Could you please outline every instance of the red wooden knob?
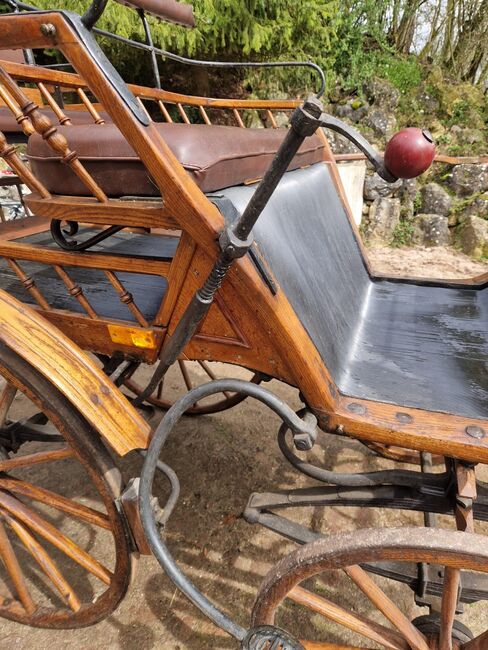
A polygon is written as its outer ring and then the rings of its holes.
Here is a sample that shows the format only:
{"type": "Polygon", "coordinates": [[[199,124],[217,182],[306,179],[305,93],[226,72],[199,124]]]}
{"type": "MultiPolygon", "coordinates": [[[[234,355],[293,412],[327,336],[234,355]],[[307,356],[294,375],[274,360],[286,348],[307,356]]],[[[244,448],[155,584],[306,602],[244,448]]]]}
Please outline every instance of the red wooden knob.
{"type": "Polygon", "coordinates": [[[417,177],[428,169],[432,163],[436,152],[434,141],[429,131],[411,127],[402,130],[394,135],[387,144],[384,156],[384,162],[385,166],[389,172],[398,178],[407,179],[417,177]]]}

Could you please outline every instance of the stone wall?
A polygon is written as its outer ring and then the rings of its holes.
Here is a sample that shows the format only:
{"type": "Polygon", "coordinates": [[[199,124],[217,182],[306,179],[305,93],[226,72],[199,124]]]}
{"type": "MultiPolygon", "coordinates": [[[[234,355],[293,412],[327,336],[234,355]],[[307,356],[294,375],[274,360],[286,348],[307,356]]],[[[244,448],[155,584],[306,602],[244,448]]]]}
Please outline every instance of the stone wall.
{"type": "MultiPolygon", "coordinates": [[[[389,184],[373,173],[369,164],[365,180],[363,194],[364,201],[361,228],[366,244],[374,245],[407,245],[436,246],[452,245],[476,259],[488,258],[488,164],[468,164],[450,165],[435,163],[431,169],[418,179],[389,184]]],[[[365,90],[366,101],[352,100],[334,103],[328,108],[333,114],[357,128],[381,150],[387,141],[398,128],[395,115],[400,96],[399,92],[387,82],[373,80],[365,90]]],[[[328,131],[327,135],[335,153],[358,153],[353,144],[338,134],[328,131]]],[[[450,130],[467,144],[470,136],[467,129],[460,129],[453,125],[450,130]]],[[[422,126],[422,116],[417,123],[411,126],[422,126]]]]}
{"type": "Polygon", "coordinates": [[[405,245],[438,246],[452,245],[476,259],[488,258],[488,164],[462,164],[451,167],[447,172],[445,166],[435,164],[433,170],[423,178],[389,184],[370,171],[366,177],[363,192],[364,202],[361,229],[366,243],[373,245],[405,245]]]}

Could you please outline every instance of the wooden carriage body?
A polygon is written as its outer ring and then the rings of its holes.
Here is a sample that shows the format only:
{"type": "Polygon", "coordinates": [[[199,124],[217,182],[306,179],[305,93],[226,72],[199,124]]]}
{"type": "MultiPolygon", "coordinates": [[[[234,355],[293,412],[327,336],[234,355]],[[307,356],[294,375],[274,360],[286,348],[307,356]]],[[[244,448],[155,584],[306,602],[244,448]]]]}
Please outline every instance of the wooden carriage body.
{"type": "MultiPolygon", "coordinates": [[[[0,255],[6,260],[16,296],[23,294],[42,314],[82,348],[110,356],[118,354],[152,363],[156,361],[165,337],[170,337],[193,293],[209,272],[218,252],[217,237],[225,222],[214,196],[204,193],[174,154],[160,128],[151,118],[158,110],[161,119],[170,123],[177,114],[187,128],[195,112],[209,129],[214,115],[229,112],[243,130],[246,111],[264,112],[271,128],[277,127],[273,112],[288,113],[298,104],[292,101],[215,100],[180,95],[131,85],[129,92],[87,36],[74,16],[60,12],[3,16],[0,22],[0,42],[4,48],[58,47],[77,71],[76,75],[9,62],[1,62],[2,98],[26,134],[39,133],[37,148],[50,147],[68,175],[82,185],[85,196],[55,194],[19,160],[6,138],[2,142],[2,156],[33,190],[25,201],[35,216],[1,225],[0,255]],[[93,119],[92,131],[106,129],[104,115],[108,115],[124,142],[142,162],[157,190],[154,197],[109,197],[88,170],[89,165],[70,143],[70,112],[81,109],[93,119]],[[48,230],[51,219],[75,221],[96,228],[108,225],[127,228],[101,246],[79,254],[59,249],[51,240],[48,230]],[[51,111],[51,118],[31,101],[36,91],[51,111]],[[51,288],[47,294],[41,287],[43,276],[51,288]],[[65,109],[59,99],[60,92],[68,98],[65,109]],[[75,94],[81,103],[72,105],[75,94]]],[[[486,438],[467,434],[486,426],[478,409],[459,413],[432,409],[408,400],[400,404],[371,396],[348,395],[331,371],[333,360],[322,355],[313,339],[306,304],[301,307],[285,289],[277,267],[270,265],[258,243],[253,256],[236,261],[202,326],[184,352],[186,358],[224,361],[249,368],[298,386],[308,405],[317,413],[324,428],[364,439],[437,453],[449,446],[451,454],[469,461],[485,461],[488,457],[486,438]]],[[[320,167],[325,167],[323,203],[332,202],[356,237],[354,247],[360,247],[331,151],[321,131],[320,167]]],[[[472,291],[486,297],[486,277],[473,281],[472,291]]],[[[351,272],[342,278],[330,278],[334,290],[334,282],[355,284],[359,278],[351,272]]],[[[319,321],[332,307],[324,303],[312,317],[319,321]]],[[[366,269],[370,283],[381,282],[366,269]]],[[[342,247],[341,241],[330,242],[326,246],[342,247]]],[[[470,291],[468,284],[459,283],[460,290],[470,291]]],[[[287,263],[288,250],[283,250],[283,264],[287,263]]],[[[320,270],[321,261],[316,259],[314,268],[320,270]]]]}

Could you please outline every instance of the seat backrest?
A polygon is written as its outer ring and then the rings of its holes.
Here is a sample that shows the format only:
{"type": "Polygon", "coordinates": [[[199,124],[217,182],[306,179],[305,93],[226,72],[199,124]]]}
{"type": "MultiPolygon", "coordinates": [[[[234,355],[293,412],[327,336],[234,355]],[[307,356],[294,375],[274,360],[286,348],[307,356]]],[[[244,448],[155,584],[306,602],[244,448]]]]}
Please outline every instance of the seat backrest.
{"type": "MultiPolygon", "coordinates": [[[[436,282],[375,280],[370,277],[354,231],[332,177],[329,162],[286,173],[254,229],[255,240],[275,278],[316,347],[339,390],[346,395],[410,407],[486,419],[488,399],[488,293],[486,287],[436,282]]],[[[221,193],[234,207],[234,216],[245,208],[254,190],[249,187],[233,187],[221,193]]]]}
{"type": "MultiPolygon", "coordinates": [[[[307,168],[287,173],[257,223],[254,232],[258,247],[310,336],[322,353],[333,376],[340,377],[345,367],[344,350],[348,348],[360,321],[360,316],[371,282],[352,228],[327,164],[317,164],[307,168]]],[[[242,186],[226,189],[221,194],[229,199],[240,212],[245,208],[255,188],[242,186]]]]}

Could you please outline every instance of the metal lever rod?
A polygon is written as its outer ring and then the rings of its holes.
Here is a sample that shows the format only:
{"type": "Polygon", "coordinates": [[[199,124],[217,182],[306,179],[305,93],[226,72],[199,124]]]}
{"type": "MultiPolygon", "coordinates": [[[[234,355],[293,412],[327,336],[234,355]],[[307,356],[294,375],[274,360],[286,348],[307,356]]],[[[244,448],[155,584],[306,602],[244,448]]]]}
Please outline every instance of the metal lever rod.
{"type": "Polygon", "coordinates": [[[322,113],[320,117],[320,122],[322,127],[332,130],[342,135],[352,142],[356,147],[362,151],[374,167],[376,172],[387,182],[395,182],[398,178],[391,174],[385,167],[383,158],[366,139],[359,132],[340,120],[326,113],[322,113]]]}

